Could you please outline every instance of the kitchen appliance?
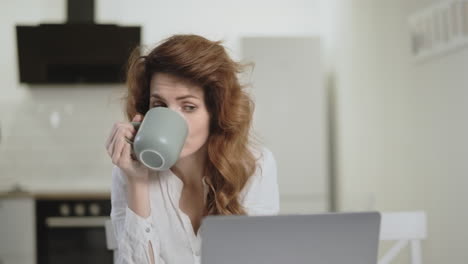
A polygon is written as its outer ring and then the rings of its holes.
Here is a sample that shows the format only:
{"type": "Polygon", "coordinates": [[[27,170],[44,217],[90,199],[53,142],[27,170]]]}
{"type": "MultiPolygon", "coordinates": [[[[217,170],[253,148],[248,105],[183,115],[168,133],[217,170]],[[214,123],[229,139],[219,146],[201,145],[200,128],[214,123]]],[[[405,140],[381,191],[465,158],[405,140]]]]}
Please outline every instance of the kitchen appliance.
{"type": "Polygon", "coordinates": [[[111,24],[94,24],[94,0],[67,0],[67,23],[61,24],[16,25],[17,48],[18,52],[19,78],[20,82],[32,84],[101,83],[120,83],[124,81],[125,67],[131,51],[140,44],[140,26],[122,26],[111,24]]]}
{"type": "Polygon", "coordinates": [[[91,264],[95,263],[104,264],[109,264],[113,263],[113,253],[106,246],[105,221],[110,219],[111,204],[109,199],[98,198],[94,199],[89,199],[71,198],[69,199],[40,199],[36,200],[36,230],[37,264],[84,264],[82,263],[91,264]]]}

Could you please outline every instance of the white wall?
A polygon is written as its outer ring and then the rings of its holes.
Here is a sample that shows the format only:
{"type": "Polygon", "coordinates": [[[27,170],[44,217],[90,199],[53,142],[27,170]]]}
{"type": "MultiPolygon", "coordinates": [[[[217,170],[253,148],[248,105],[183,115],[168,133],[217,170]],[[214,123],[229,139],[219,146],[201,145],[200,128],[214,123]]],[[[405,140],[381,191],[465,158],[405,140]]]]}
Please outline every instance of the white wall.
{"type": "Polygon", "coordinates": [[[281,209],[281,214],[323,212],[329,209],[328,189],[327,150],[327,136],[325,106],[326,102],[323,78],[323,72],[321,39],[317,37],[249,37],[242,40],[242,54],[246,59],[255,61],[255,69],[251,75],[252,91],[256,104],[253,124],[256,132],[266,146],[274,153],[277,164],[281,209]]]}
{"type": "MultiPolygon", "coordinates": [[[[0,126],[2,134],[0,145],[0,191],[19,181],[24,187],[36,190],[66,189],[77,190],[107,190],[110,185],[110,172],[111,164],[103,147],[105,139],[113,122],[122,118],[119,97],[124,88],[123,84],[110,87],[83,85],[72,85],[52,88],[47,86],[33,87],[18,83],[18,78],[15,28],[15,24],[62,23],[66,20],[65,0],[43,0],[33,1],[0,1],[0,57],[4,59],[0,65],[0,126]],[[50,122],[51,113],[61,118],[61,123],[55,129],[50,122]]],[[[96,14],[95,19],[97,23],[115,23],[123,25],[142,25],[142,44],[152,47],[160,40],[176,33],[190,33],[201,34],[211,39],[223,39],[233,58],[240,59],[240,38],[244,36],[307,36],[320,34],[320,22],[322,18],[319,0],[309,1],[302,0],[282,1],[251,0],[231,1],[190,1],[186,0],[166,1],[142,0],[138,1],[96,0],[96,14]]]]}
{"type": "MultiPolygon", "coordinates": [[[[425,263],[465,263],[468,258],[468,232],[465,226],[468,221],[468,212],[465,205],[468,200],[466,189],[468,185],[468,138],[468,74],[468,47],[458,51],[419,64],[413,62],[410,56],[410,42],[407,21],[408,15],[417,10],[438,1],[424,0],[373,1],[369,0],[340,1],[335,10],[336,19],[334,38],[334,80],[337,97],[337,168],[339,177],[340,209],[345,211],[374,209],[386,211],[414,210],[421,209],[428,213],[429,238],[423,245],[425,263]]],[[[409,263],[408,250],[400,257],[400,263],[409,263]]]]}
{"type": "Polygon", "coordinates": [[[143,32],[143,43],[151,45],[170,35],[178,33],[195,33],[214,39],[224,39],[226,44],[232,52],[235,58],[239,58],[240,36],[282,36],[317,35],[321,30],[321,20],[323,16],[320,11],[321,1],[317,0],[310,1],[304,0],[281,1],[257,0],[220,1],[214,0],[192,1],[188,0],[166,1],[141,0],[137,1],[111,0],[98,0],[99,23],[111,23],[115,22],[127,24],[140,24],[145,25],[143,32]]]}

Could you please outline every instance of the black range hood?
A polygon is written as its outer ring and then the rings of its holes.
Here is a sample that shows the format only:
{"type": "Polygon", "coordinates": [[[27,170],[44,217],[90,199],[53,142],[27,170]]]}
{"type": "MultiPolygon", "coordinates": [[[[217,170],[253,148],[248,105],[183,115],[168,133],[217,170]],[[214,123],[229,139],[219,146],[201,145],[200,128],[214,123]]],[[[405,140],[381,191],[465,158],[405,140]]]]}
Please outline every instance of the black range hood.
{"type": "Polygon", "coordinates": [[[94,24],[94,0],[67,0],[67,24],[41,24],[37,26],[16,25],[16,29],[20,82],[32,84],[103,83],[123,83],[126,63],[132,49],[140,44],[140,26],[121,26],[109,24],[94,24]]]}

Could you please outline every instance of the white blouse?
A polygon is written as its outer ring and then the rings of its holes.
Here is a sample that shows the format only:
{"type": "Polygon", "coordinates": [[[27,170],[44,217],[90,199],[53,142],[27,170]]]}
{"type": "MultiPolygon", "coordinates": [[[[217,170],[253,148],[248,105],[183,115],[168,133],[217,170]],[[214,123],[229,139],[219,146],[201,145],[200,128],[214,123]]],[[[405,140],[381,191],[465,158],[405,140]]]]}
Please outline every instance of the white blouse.
{"type": "MultiPolygon", "coordinates": [[[[112,183],[111,200],[112,206],[111,217],[118,246],[116,263],[150,263],[148,248],[149,240],[152,245],[156,264],[177,264],[200,263],[201,239],[200,234],[195,234],[190,219],[179,207],[179,202],[183,185],[182,181],[170,170],[160,172],[150,177],[150,199],[151,215],[145,219],[136,214],[128,207],[126,186],[127,178],[121,169],[114,166],[112,173],[112,183]]],[[[240,194],[239,199],[241,205],[245,208],[248,215],[273,215],[279,213],[279,199],[276,163],[273,155],[268,149],[263,148],[259,157],[256,170],[240,194]]],[[[208,186],[203,182],[205,189],[205,199],[208,192],[208,186]]]]}

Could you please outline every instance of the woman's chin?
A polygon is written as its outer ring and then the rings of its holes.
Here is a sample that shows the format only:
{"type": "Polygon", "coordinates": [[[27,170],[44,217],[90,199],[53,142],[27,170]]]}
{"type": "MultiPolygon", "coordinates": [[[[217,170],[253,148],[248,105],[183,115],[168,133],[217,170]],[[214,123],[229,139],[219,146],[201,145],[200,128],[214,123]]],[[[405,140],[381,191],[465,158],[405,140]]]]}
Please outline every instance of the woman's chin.
{"type": "Polygon", "coordinates": [[[196,150],[188,148],[183,148],[179,156],[179,159],[183,159],[193,155],[197,153],[202,149],[200,148],[196,149],[196,150]]]}
{"type": "Polygon", "coordinates": [[[179,157],[179,159],[183,159],[191,155],[191,154],[190,150],[184,149],[183,149],[180,154],[179,157]]]}

